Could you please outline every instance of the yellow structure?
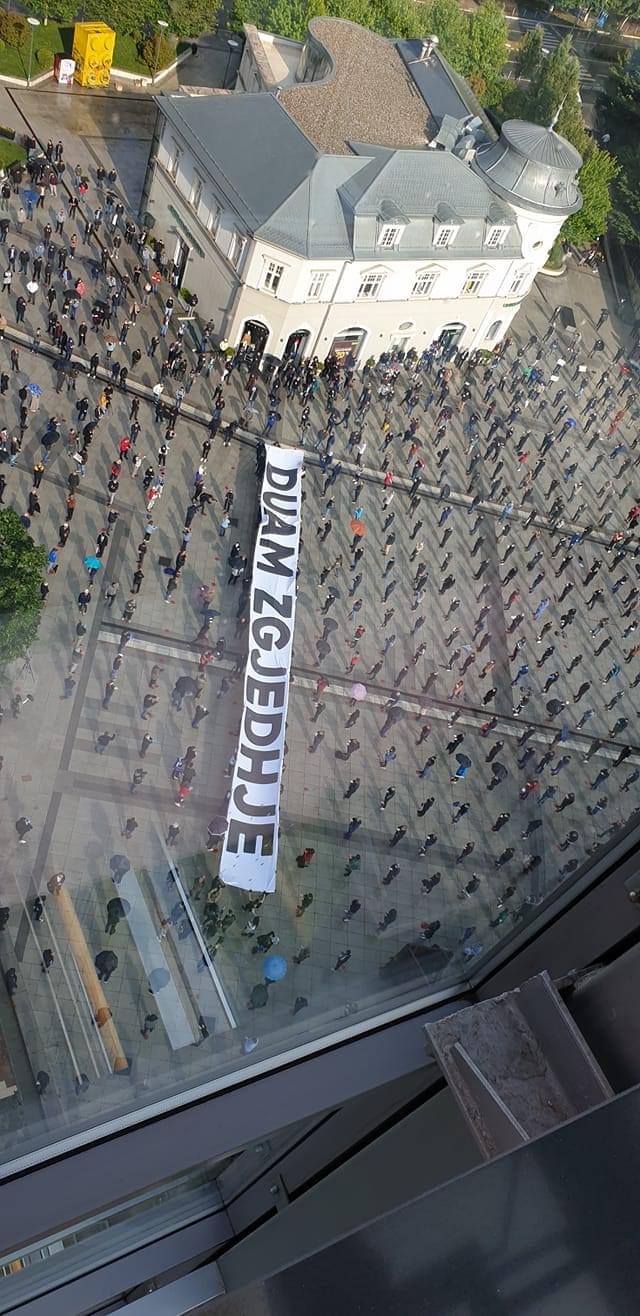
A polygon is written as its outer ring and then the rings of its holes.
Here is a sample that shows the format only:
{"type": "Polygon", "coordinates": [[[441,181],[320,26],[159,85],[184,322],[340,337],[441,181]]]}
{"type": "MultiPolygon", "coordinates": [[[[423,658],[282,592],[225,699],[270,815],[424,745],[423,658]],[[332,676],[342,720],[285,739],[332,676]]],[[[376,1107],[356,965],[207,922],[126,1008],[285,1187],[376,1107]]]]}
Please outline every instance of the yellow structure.
{"type": "Polygon", "coordinates": [[[116,36],[115,32],[103,22],[80,22],[75,24],[72,57],[76,62],[75,81],[82,86],[93,87],[101,87],[109,85],[116,36]]]}

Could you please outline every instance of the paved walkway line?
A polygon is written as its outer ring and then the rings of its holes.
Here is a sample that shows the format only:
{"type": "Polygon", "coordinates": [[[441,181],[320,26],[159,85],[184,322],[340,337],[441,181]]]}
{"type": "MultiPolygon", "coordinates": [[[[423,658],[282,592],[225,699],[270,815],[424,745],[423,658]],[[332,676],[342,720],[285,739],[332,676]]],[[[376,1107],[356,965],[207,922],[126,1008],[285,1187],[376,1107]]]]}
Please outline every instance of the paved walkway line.
{"type": "Polygon", "coordinates": [[[202,936],[199,923],[194,915],[189,896],[184,887],[171,855],[163,840],[162,844],[168,866],[173,875],[175,887],[179,890],[188,919],[192,926],[194,933],[218,995],[219,1000],[228,1023],[231,1028],[238,1028],[238,1022],[233,1012],[219,975],[202,936]]]}
{"type": "Polygon", "coordinates": [[[154,993],[154,1004],[160,1014],[169,1042],[175,1051],[194,1043],[195,1038],[192,1027],[187,1018],[145,900],[134,871],[130,869],[117,884],[117,894],[130,903],[130,910],[127,916],[127,924],[147,977],[155,968],[164,967],[169,974],[169,983],[154,993]]]}
{"type": "MultiPolygon", "coordinates": [[[[400,699],[395,707],[414,716],[419,708],[426,718],[448,723],[453,710],[460,712],[454,724],[477,730],[493,715],[490,710],[477,712],[453,703],[447,708],[427,703],[428,697],[417,694],[412,701],[400,699]]],[[[177,649],[165,643],[132,639],[127,647],[152,654],[161,653],[166,656],[196,663],[199,657],[196,653],[177,649]]],[[[497,713],[498,722],[494,730],[495,735],[506,735],[516,740],[530,723],[525,717],[520,721],[503,721],[497,713]]],[[[558,729],[538,727],[529,741],[542,745],[550,745],[558,729]]],[[[324,693],[350,700],[352,696],[348,685],[335,685],[335,676],[324,693]]],[[[586,735],[579,742],[570,738],[563,742],[563,750],[572,749],[577,752],[582,752],[587,744],[599,737],[586,735]]],[[[315,691],[315,682],[313,678],[297,675],[294,665],[293,672],[295,689],[315,691]]],[[[389,696],[385,693],[378,694],[369,691],[365,703],[382,709],[386,706],[389,696]]],[[[619,752],[611,741],[610,747],[603,745],[594,756],[614,761],[619,752]]],[[[101,631],[98,638],[107,644],[118,645],[119,638],[114,632],[101,631]]],[[[216,667],[231,671],[235,665],[225,659],[216,661],[216,667]]],[[[629,757],[628,764],[640,764],[640,749],[629,757]]]]}

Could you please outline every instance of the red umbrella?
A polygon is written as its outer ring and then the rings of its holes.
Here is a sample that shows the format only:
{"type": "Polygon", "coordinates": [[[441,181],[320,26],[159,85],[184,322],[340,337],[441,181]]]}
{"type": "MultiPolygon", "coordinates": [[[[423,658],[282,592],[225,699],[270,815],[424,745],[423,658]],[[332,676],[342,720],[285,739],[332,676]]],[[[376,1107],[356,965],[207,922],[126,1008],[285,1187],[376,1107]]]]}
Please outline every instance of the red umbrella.
{"type": "Polygon", "coordinates": [[[86,292],[86,285],[82,279],[77,279],[75,285],[75,290],[80,297],[84,296],[86,292]]]}
{"type": "Polygon", "coordinates": [[[361,538],[366,532],[366,528],[363,522],[353,517],[350,522],[350,527],[354,535],[361,538]]]}
{"type": "Polygon", "coordinates": [[[159,271],[154,271],[151,276],[151,283],[157,286],[161,281],[161,275],[159,271]]]}

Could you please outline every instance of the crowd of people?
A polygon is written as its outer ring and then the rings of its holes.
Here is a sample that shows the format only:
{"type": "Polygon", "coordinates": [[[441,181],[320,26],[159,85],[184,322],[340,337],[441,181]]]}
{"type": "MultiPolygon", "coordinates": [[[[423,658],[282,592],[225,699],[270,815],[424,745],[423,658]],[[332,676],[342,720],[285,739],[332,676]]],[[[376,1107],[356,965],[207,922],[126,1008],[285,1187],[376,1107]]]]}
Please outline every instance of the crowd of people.
{"type": "MultiPolygon", "coordinates": [[[[17,508],[37,540],[43,479],[59,503],[59,527],[41,589],[45,600],[67,555],[79,551],[87,573],[71,626],[62,697],[74,698],[91,617],[99,606],[122,622],[120,638],[101,700],[105,712],[116,702],[141,593],[158,587],[146,556],[156,528],[154,510],[169,484],[182,527],[162,581],[164,602],[174,606],[201,518],[213,519],[224,550],[223,588],[239,593],[233,636],[213,636],[212,587],[202,581],[198,677],[175,676],[168,705],[179,712],[186,697],[193,734],[211,713],[205,699],[209,668],[221,663],[215,698],[240,688],[251,576],[249,543],[228,542],[235,491],[215,493],[209,467],[218,445],[230,444],[238,425],[254,433],[259,485],[266,441],[301,444],[308,453],[291,719],[318,774],[334,790],[315,819],[287,820],[284,795],[283,879],[275,896],[237,897],[215,875],[190,893],[212,958],[229,951],[249,965],[279,944],[303,984],[295,996],[294,1014],[310,1005],[306,960],[317,967],[313,933],[320,893],[337,883],[342,904],[318,967],[372,976],[405,943],[428,950],[433,964],[478,957],[582,865],[635,811],[631,788],[640,776],[631,720],[637,683],[637,507],[633,485],[635,384],[621,346],[612,352],[602,336],[607,312],[593,329],[593,341],[563,337],[555,310],[544,332],[504,342],[493,353],[467,352],[444,338],[419,354],[385,353],[377,360],[288,361],[264,371],[249,342],[227,355],[216,348],[214,326],[205,324],[193,348],[178,317],[164,250],[129,218],[112,176],[72,171],[70,196],[59,187],[63,152],[51,143],[29,170],[36,201],[24,204],[22,184],[4,185],[0,240],[6,259],[1,337],[15,324],[30,335],[26,346],[8,337],[10,370],[0,372],[0,395],[16,393],[17,419],[0,432],[0,497],[15,500],[10,467],[24,466],[23,444],[38,434],[27,503],[17,508]],[[115,445],[100,499],[105,519],[93,543],[77,543],[73,521],[83,480],[104,434],[116,391],[129,399],[128,428],[115,445]],[[124,483],[144,525],[128,575],[95,584],[120,514],[124,483]],[[206,419],[197,463],[186,491],[172,477],[172,453],[187,396],[206,419]],[[58,409],[43,422],[28,364],[47,342],[54,350],[58,409]],[[339,836],[344,853],[337,872],[322,863],[322,838],[311,846],[308,826],[339,836]],[[281,892],[296,879],[294,855],[313,881],[296,895],[294,917],[281,892]],[[142,358],[156,374],[149,400],[136,389],[142,358]]],[[[198,789],[196,742],[184,744],[171,770],[177,809],[198,789]]],[[[195,832],[187,809],[185,823],[167,822],[166,845],[219,852],[220,831],[195,832]]],[[[153,664],[139,714],[145,724],[159,712],[159,669],[153,664]]],[[[252,1010],[275,998],[267,983],[257,982],[248,999],[252,1010]]],[[[32,821],[24,814],[15,823],[19,842],[27,844],[32,821]]],[[[115,732],[96,732],[95,751],[107,754],[115,732]]],[[[131,840],[139,823],[133,812],[122,820],[122,838],[131,840]]],[[[146,769],[138,764],[131,773],[130,795],[143,786],[146,769]]],[[[144,726],[138,752],[143,761],[154,739],[144,726]]]]}

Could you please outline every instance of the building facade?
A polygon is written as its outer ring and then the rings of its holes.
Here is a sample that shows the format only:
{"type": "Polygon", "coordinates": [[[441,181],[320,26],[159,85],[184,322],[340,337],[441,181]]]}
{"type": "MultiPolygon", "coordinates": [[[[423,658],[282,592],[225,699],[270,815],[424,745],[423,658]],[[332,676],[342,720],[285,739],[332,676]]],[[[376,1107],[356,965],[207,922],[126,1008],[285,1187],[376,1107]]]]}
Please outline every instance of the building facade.
{"type": "Polygon", "coordinates": [[[575,180],[581,161],[576,151],[553,131],[512,120],[498,137],[463,84],[429,43],[388,41],[342,20],[313,20],[307,42],[300,49],[296,83],[289,63],[279,60],[282,82],[273,86],[266,54],[251,31],[239,72],[239,85],[261,89],[194,97],[172,94],[158,97],[159,118],[146,181],[144,205],[176,268],[176,285],[198,296],[200,314],[214,322],[217,335],[235,345],[245,340],[277,358],[352,351],[360,361],[392,348],[421,351],[440,338],[469,349],[495,346],[503,337],[549,253],[565,218],[582,204],[575,180]],[[355,40],[359,54],[356,65],[348,55],[355,40]],[[391,120],[384,103],[396,107],[391,120]]]}

